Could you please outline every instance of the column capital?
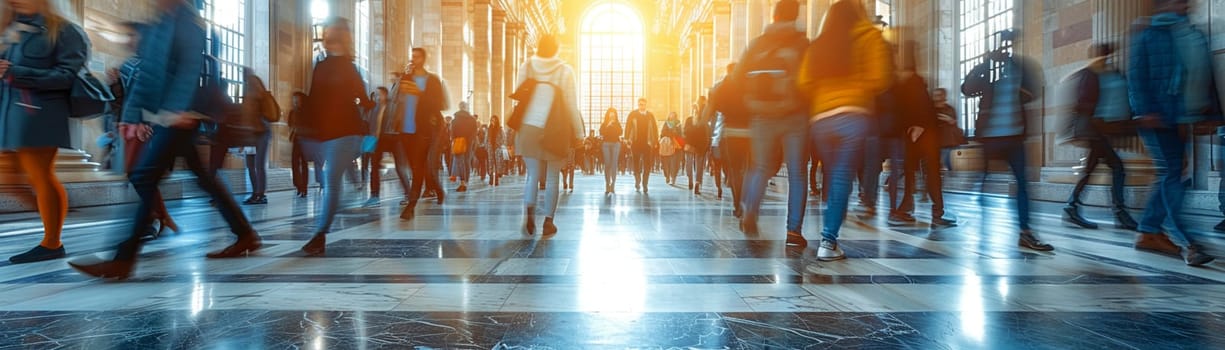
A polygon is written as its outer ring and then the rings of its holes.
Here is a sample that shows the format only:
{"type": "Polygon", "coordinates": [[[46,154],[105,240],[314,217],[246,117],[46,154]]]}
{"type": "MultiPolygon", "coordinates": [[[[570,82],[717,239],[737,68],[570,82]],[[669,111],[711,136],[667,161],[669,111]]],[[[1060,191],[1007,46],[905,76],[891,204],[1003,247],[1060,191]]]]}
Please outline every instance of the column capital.
{"type": "Polygon", "coordinates": [[[729,15],[731,12],[731,1],[725,0],[716,0],[712,2],[713,6],[713,13],[716,15],[729,15]]]}
{"type": "MultiPolygon", "coordinates": [[[[492,19],[494,23],[498,23],[500,24],[506,22],[507,12],[502,10],[494,8],[492,15],[492,19]]],[[[505,23],[509,28],[510,23],[505,23]]]]}

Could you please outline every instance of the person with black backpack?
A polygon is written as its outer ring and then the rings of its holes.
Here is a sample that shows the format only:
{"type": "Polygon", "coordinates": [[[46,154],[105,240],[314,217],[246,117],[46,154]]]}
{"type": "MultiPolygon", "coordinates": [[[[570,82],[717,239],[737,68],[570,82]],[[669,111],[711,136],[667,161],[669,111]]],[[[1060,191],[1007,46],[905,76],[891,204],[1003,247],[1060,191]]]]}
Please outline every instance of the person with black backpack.
{"type": "MultiPolygon", "coordinates": [[[[713,97],[704,108],[698,123],[711,125],[711,142],[710,153],[718,159],[716,171],[723,171],[726,175],[726,182],[732,193],[733,215],[739,219],[743,214],[742,191],[748,158],[749,138],[748,126],[749,119],[741,104],[725,95],[735,87],[728,83],[730,76],[735,70],[736,64],[731,62],[726,68],[728,76],[711,88],[709,95],[713,97]]],[[[722,198],[722,184],[716,175],[719,198],[722,198]]]]}
{"type": "MultiPolygon", "coordinates": [[[[683,130],[684,138],[686,141],[684,148],[687,159],[685,163],[686,174],[689,182],[689,187],[696,195],[700,195],[703,181],[703,175],[706,170],[707,160],[707,156],[710,140],[709,128],[704,123],[697,123],[694,117],[688,117],[683,130]]],[[[705,103],[700,103],[698,111],[704,108],[705,103]]]]}
{"type": "Polygon", "coordinates": [[[1020,231],[1018,245],[1036,251],[1050,251],[1055,248],[1043,241],[1030,228],[1030,210],[1027,177],[1025,173],[1027,121],[1025,115],[1025,105],[1036,100],[1044,84],[1040,66],[1024,57],[1013,54],[1012,48],[1017,35],[1012,29],[993,34],[999,45],[984,56],[985,60],[972,68],[963,81],[961,91],[967,96],[980,98],[975,134],[976,138],[983,145],[984,162],[993,159],[1003,160],[1008,163],[1017,186],[1015,197],[1020,231]]]}
{"type": "Polygon", "coordinates": [[[830,170],[831,178],[826,180],[826,187],[829,191],[829,205],[823,217],[822,239],[817,254],[819,261],[844,260],[845,255],[838,245],[839,232],[845,218],[855,172],[863,160],[864,139],[869,131],[870,120],[876,112],[876,99],[891,86],[894,73],[890,50],[881,33],[869,20],[862,4],[854,0],[841,0],[831,6],[824,19],[820,33],[806,52],[798,81],[800,88],[811,99],[809,137],[821,154],[820,158],[830,170]]]}
{"type": "Polygon", "coordinates": [[[82,273],[99,278],[127,279],[132,272],[147,228],[153,220],[152,209],[157,199],[157,187],[177,158],[182,156],[196,177],[199,187],[210,194],[218,210],[237,238],[236,242],[219,251],[207,254],[207,258],[230,258],[244,256],[263,247],[261,240],[229,191],[203,165],[195,146],[200,120],[217,117],[219,100],[225,98],[219,88],[217,70],[206,63],[205,46],[205,32],[197,10],[184,0],[159,0],[157,8],[161,17],[141,34],[144,39],[138,54],[143,59],[135,82],[127,95],[122,119],[125,127],[130,129],[143,121],[153,121],[153,131],[148,148],[129,178],[141,198],[130,237],[120,244],[113,260],[102,262],[73,261],[68,265],[82,273]],[[201,72],[205,72],[204,86],[201,85],[201,72]]]}
{"type": "Polygon", "coordinates": [[[799,14],[799,3],[794,0],[781,0],[774,7],[773,23],[767,27],[763,35],[753,40],[748,46],[731,76],[721,85],[738,90],[733,99],[742,103],[744,112],[750,117],[751,150],[750,165],[744,185],[743,214],[741,220],[741,230],[750,235],[758,234],[757,219],[769,179],[778,171],[781,159],[786,164],[788,185],[787,244],[802,247],[808,245],[801,232],[806,204],[807,173],[804,168],[807,161],[806,102],[797,87],[797,78],[805,51],[809,44],[804,32],[797,30],[795,22],[799,14]]]}

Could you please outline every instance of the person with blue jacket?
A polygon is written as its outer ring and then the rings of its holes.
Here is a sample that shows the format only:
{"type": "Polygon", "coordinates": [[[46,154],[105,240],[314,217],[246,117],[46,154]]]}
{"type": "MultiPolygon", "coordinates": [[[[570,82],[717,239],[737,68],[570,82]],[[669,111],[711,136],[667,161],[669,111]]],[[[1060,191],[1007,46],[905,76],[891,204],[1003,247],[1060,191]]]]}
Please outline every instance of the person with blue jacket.
{"type": "Polygon", "coordinates": [[[65,257],[66,253],[60,238],[68,208],[68,198],[63,185],[55,175],[55,159],[59,148],[71,148],[68,127],[70,89],[89,54],[89,42],[83,31],[61,14],[55,3],[48,0],[3,0],[0,22],[4,25],[4,34],[0,39],[0,117],[0,152],[13,152],[18,171],[24,173],[35,193],[38,211],[44,225],[44,235],[41,243],[28,251],[10,258],[11,263],[16,264],[50,260],[65,257]]]}
{"type": "Polygon", "coordinates": [[[1185,141],[1179,129],[1185,125],[1209,121],[1220,121],[1219,106],[1214,79],[1212,57],[1207,35],[1192,25],[1187,16],[1190,7],[1189,0],[1154,0],[1154,13],[1150,25],[1133,38],[1129,55],[1128,79],[1129,83],[1129,98],[1134,113],[1138,118],[1140,135],[1157,168],[1157,180],[1139,224],[1140,235],[1134,246],[1137,250],[1146,250],[1171,255],[1180,255],[1188,266],[1201,266],[1215,260],[1196,243],[1179,216],[1184,198],[1185,186],[1182,180],[1185,156],[1185,141]]]}
{"type": "MultiPolygon", "coordinates": [[[[212,197],[219,211],[237,237],[236,242],[219,251],[207,254],[207,258],[230,258],[244,256],[261,248],[261,240],[229,191],[205,167],[196,150],[195,141],[200,120],[206,117],[197,111],[209,110],[212,106],[200,92],[210,90],[201,88],[201,77],[206,68],[204,23],[194,6],[183,0],[155,0],[160,17],[144,31],[137,55],[144,58],[125,102],[120,128],[123,133],[138,133],[146,120],[154,124],[148,146],[130,175],[130,180],[141,200],[129,238],[120,244],[113,260],[104,262],[73,261],[68,264],[83,274],[101,278],[125,279],[130,276],[143,242],[142,237],[153,219],[151,208],[158,200],[157,187],[178,157],[182,157],[197,179],[198,186],[212,197]]],[[[216,84],[217,76],[211,75],[212,84],[216,84]]]]}

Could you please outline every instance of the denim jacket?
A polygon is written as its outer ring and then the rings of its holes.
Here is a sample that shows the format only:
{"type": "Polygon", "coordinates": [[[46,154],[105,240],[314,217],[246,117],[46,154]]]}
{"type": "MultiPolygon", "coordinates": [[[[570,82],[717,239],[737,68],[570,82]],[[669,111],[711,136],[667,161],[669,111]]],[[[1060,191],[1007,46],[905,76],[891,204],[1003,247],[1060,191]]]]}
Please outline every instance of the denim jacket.
{"type": "Polygon", "coordinates": [[[122,122],[127,123],[140,123],[143,119],[143,111],[158,112],[164,111],[175,112],[187,111],[192,105],[200,84],[201,73],[204,64],[205,34],[203,23],[195,9],[187,5],[183,5],[168,13],[164,13],[158,22],[147,27],[142,33],[142,39],[138,55],[143,58],[139,70],[138,77],[129,91],[123,110],[122,122]]]}

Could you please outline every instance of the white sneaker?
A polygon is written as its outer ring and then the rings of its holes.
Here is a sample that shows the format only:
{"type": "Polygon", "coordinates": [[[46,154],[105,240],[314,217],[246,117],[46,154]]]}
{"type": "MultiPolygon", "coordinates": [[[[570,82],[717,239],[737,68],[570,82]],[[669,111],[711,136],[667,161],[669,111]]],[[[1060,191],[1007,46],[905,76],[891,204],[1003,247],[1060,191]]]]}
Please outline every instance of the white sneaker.
{"type": "Polygon", "coordinates": [[[823,261],[832,261],[841,260],[846,258],[845,253],[840,248],[837,243],[832,241],[823,239],[821,242],[817,255],[818,260],[823,261]]]}

